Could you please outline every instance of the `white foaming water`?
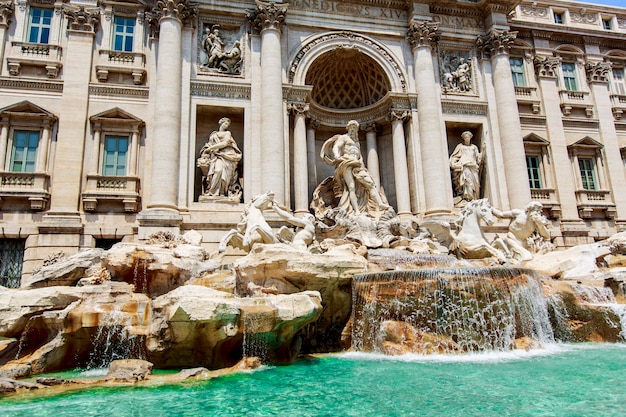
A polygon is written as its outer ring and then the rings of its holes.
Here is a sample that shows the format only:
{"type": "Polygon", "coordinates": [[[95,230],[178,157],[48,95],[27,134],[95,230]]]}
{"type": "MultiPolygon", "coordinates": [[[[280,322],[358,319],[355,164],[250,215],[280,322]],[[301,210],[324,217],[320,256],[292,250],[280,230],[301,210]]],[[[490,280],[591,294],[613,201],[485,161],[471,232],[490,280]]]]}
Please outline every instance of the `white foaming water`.
{"type": "MultiPolygon", "coordinates": [[[[391,356],[378,353],[356,352],[348,352],[337,354],[329,354],[335,357],[342,359],[401,362],[416,362],[420,363],[425,362],[456,363],[491,363],[521,361],[537,357],[552,356],[571,351],[585,349],[598,349],[607,344],[575,344],[553,343],[544,345],[540,348],[528,350],[490,351],[456,354],[431,354],[427,355],[413,354],[407,354],[396,356],[391,356]]],[[[618,344],[610,346],[620,347],[626,349],[626,344],[618,344]]]]}

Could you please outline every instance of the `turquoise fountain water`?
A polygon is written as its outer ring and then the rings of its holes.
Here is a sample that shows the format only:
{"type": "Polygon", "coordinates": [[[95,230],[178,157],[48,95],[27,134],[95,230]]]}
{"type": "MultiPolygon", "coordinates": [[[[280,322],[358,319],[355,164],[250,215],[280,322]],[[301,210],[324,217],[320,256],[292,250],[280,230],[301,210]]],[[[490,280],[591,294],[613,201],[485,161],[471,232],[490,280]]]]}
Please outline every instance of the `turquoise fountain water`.
{"type": "Polygon", "coordinates": [[[289,366],[265,367],[260,370],[201,382],[128,388],[100,388],[54,396],[42,396],[36,393],[0,399],[0,416],[28,417],[97,416],[149,416],[153,417],[200,416],[355,416],[363,417],[400,416],[499,416],[623,416],[626,387],[626,345],[552,345],[540,350],[474,354],[389,357],[373,354],[343,354],[301,361],[289,366]]]}

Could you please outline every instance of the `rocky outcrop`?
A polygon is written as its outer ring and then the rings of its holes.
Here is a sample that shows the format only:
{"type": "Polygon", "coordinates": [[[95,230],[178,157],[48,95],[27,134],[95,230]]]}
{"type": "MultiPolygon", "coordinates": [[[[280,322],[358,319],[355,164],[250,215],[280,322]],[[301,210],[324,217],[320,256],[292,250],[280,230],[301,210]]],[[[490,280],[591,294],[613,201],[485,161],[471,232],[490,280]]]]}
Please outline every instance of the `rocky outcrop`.
{"type": "Polygon", "coordinates": [[[339,349],[341,333],[349,319],[351,310],[351,277],[356,274],[366,272],[368,263],[366,259],[358,253],[356,248],[349,244],[335,247],[322,254],[303,253],[284,245],[258,245],[246,256],[236,261],[234,265],[237,277],[237,294],[247,295],[257,293],[271,293],[290,294],[311,290],[321,293],[323,310],[321,317],[308,332],[306,348],[310,351],[330,351],[339,349]]]}
{"type": "Polygon", "coordinates": [[[74,286],[81,278],[99,273],[101,266],[101,262],[105,254],[103,249],[95,248],[79,252],[71,257],[60,257],[53,262],[51,261],[41,268],[28,280],[22,283],[22,287],[27,289],[54,286],[74,286]]]}
{"type": "Polygon", "coordinates": [[[154,300],[153,307],[153,317],[147,342],[147,358],[159,366],[172,367],[205,366],[213,369],[231,366],[241,359],[247,349],[260,348],[245,345],[263,340],[262,353],[268,361],[289,361],[295,359],[299,350],[299,332],[308,324],[315,321],[321,312],[320,293],[309,292],[287,295],[275,295],[241,298],[231,294],[199,286],[188,285],[177,289],[154,300]]]}
{"type": "Polygon", "coordinates": [[[152,373],[153,365],[152,363],[144,360],[136,359],[124,359],[112,361],[104,380],[111,381],[134,382],[146,379],[152,373]]]}
{"type": "Polygon", "coordinates": [[[184,243],[161,245],[140,245],[129,243],[120,243],[113,246],[107,253],[103,261],[103,265],[111,275],[111,279],[115,281],[123,281],[133,285],[136,291],[155,297],[162,295],[186,283],[193,278],[197,278],[214,271],[219,267],[219,263],[209,260],[209,254],[201,247],[184,243]]]}

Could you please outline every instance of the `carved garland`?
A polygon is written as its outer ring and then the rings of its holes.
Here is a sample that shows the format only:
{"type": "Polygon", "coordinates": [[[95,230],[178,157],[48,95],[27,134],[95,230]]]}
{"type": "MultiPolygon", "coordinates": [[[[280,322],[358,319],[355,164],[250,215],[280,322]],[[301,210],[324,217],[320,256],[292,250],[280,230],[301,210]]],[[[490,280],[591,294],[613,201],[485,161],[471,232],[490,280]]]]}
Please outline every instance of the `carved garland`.
{"type": "Polygon", "coordinates": [[[365,44],[374,48],[387,62],[391,64],[394,69],[396,74],[400,80],[403,92],[407,92],[407,82],[398,64],[388,52],[379,45],[371,40],[365,37],[350,31],[341,32],[328,34],[313,40],[302,47],[296,55],[289,69],[288,78],[289,83],[293,83],[294,77],[301,62],[305,55],[318,45],[334,40],[341,39],[345,39],[354,42],[359,42],[365,44]]]}

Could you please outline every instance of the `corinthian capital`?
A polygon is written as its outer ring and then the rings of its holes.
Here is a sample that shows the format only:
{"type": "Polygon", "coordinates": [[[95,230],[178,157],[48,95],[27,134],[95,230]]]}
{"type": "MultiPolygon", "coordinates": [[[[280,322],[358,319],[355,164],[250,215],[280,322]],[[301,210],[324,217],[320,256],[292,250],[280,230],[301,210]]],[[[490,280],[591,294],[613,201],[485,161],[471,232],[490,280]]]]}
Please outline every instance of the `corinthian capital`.
{"type": "Polygon", "coordinates": [[[74,31],[89,32],[95,34],[98,29],[98,25],[100,21],[100,13],[99,9],[85,10],[84,6],[74,7],[69,6],[62,9],[69,22],[69,30],[74,31]]]}
{"type": "Polygon", "coordinates": [[[392,109],[386,118],[387,120],[392,122],[397,121],[403,121],[406,119],[410,118],[410,115],[409,111],[405,110],[396,109],[392,109]]]}
{"type": "Polygon", "coordinates": [[[539,56],[535,58],[534,63],[536,71],[537,76],[541,78],[552,78],[556,77],[556,69],[560,63],[560,59],[553,57],[539,57],[539,56]]]}
{"type": "Polygon", "coordinates": [[[484,54],[493,56],[501,54],[508,54],[511,44],[515,39],[517,35],[517,32],[512,32],[504,30],[500,30],[492,29],[488,34],[480,36],[476,39],[476,44],[479,49],[482,49],[484,54]]]}
{"type": "Polygon", "coordinates": [[[439,24],[437,23],[426,21],[422,21],[410,20],[409,27],[407,34],[407,38],[413,49],[422,46],[432,47],[432,44],[436,43],[439,37],[438,32],[439,24]]]}
{"type": "Polygon", "coordinates": [[[165,17],[169,17],[177,19],[184,23],[188,22],[193,17],[197,14],[197,9],[190,6],[188,0],[158,0],[156,6],[152,11],[153,15],[159,20],[165,17]]]}
{"type": "Polygon", "coordinates": [[[0,26],[7,26],[10,24],[12,15],[13,15],[14,9],[13,1],[12,0],[0,2],[0,26]]]}
{"type": "Polygon", "coordinates": [[[248,18],[252,28],[259,33],[267,29],[272,29],[280,31],[285,20],[288,4],[286,3],[266,3],[258,0],[256,9],[248,13],[248,18]]]}
{"type": "Polygon", "coordinates": [[[289,111],[295,115],[297,114],[301,114],[306,116],[309,110],[309,105],[305,103],[288,103],[288,111],[289,111]]]}
{"type": "Polygon", "coordinates": [[[611,63],[607,62],[589,62],[586,66],[587,75],[590,82],[607,83],[609,80],[609,73],[612,67],[611,63]]]}

